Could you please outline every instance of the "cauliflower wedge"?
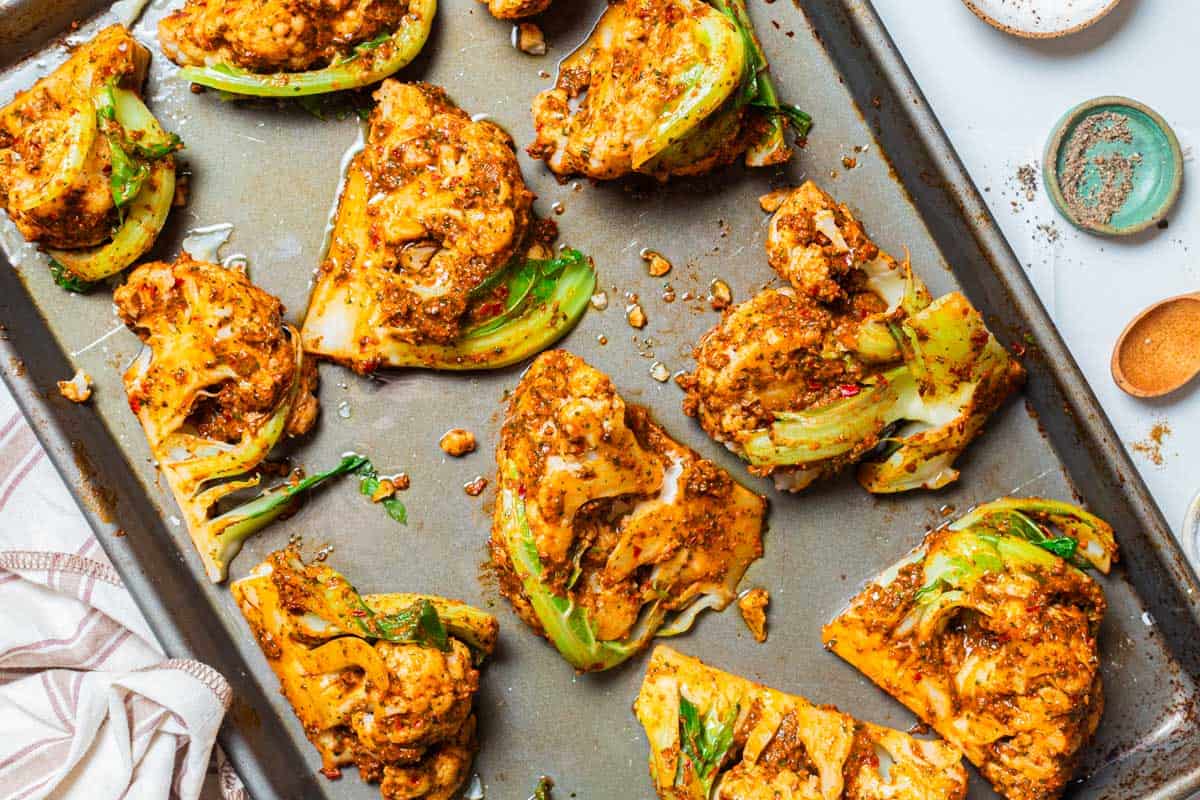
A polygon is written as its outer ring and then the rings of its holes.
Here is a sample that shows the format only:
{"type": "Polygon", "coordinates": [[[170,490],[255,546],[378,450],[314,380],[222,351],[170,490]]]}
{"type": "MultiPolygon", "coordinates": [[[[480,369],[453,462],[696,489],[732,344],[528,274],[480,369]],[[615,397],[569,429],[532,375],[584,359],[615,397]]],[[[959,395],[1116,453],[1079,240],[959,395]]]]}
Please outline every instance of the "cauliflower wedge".
{"type": "Polygon", "coordinates": [[[884,493],[942,487],[959,477],[953,462],[980,432],[989,417],[1023,381],[1024,371],[988,330],[980,313],[957,291],[935,300],[909,267],[877,248],[847,209],[810,182],[792,192],[771,220],[767,246],[770,263],[792,285],[763,291],[729,311],[695,348],[696,370],[682,381],[687,394],[683,407],[712,436],[748,461],[753,474],[773,475],[778,488],[794,492],[857,463],[859,482],[871,492],[884,493]]]}
{"type": "Polygon", "coordinates": [[[748,166],[786,162],[792,152],[783,139],[785,119],[806,136],[809,120],[800,110],[780,104],[743,0],[620,0],[609,4],[588,40],[560,64],[556,86],[537,95],[532,107],[537,139],[527,150],[560,176],[579,174],[598,179],[611,179],[637,172],[659,177],[699,174],[729,163],[745,152],[748,166]]]}
{"type": "Polygon", "coordinates": [[[1103,520],[1067,503],[1037,498],[1008,498],[979,506],[960,519],[929,534],[918,549],[873,580],[823,632],[824,644],[909,708],[968,756],[1000,794],[1011,800],[1054,800],[1070,779],[1080,751],[1097,727],[1104,706],[1096,638],[1106,606],[1101,588],[1083,570],[1090,566],[1106,573],[1117,552],[1112,529],[1103,520]]]}
{"type": "Polygon", "coordinates": [[[119,24],[101,30],[92,40],[76,48],[68,60],[0,110],[0,203],[25,239],[47,247],[56,281],[65,288],[82,292],[92,283],[124,270],[151,247],[162,228],[174,198],[175,166],[172,154],[182,146],[177,136],[165,132],[139,97],[151,55],[119,24]]]}
{"type": "Polygon", "coordinates": [[[920,740],[899,731],[856,720],[830,706],[816,706],[801,697],[777,691],[711,667],[662,645],[655,649],[633,708],[650,742],[650,771],[659,798],[670,800],[958,800],[966,797],[967,779],[958,748],[939,741],[920,740]]]}
{"type": "Polygon", "coordinates": [[[232,493],[257,486],[262,478],[254,472],[284,435],[299,436],[311,429],[318,411],[315,364],[302,353],[298,332],[282,320],[283,307],[279,300],[252,284],[242,271],[193,260],[184,253],[172,264],[158,262],[140,265],[114,293],[114,302],[125,324],[141,338],[145,346],[123,375],[129,404],[143,428],[152,453],[178,503],[186,526],[211,580],[220,582],[244,539],[287,510],[288,500],[328,475],[311,477],[228,511],[216,514],[218,503],[232,493]]]}
{"type": "Polygon", "coordinates": [[[512,394],[497,449],[498,485],[490,548],[502,591],[524,621],[548,638],[571,665],[581,672],[615,667],[647,645],[655,635],[674,635],[687,630],[702,609],[722,609],[736,597],[736,587],[748,565],[761,556],[765,500],[736,483],[723,469],[669,438],[642,407],[625,404],[607,377],[567,351],[553,350],[538,357],[512,394]]]}
{"type": "Polygon", "coordinates": [[[168,58],[183,67],[180,75],[189,82],[240,95],[267,97],[300,97],[371,85],[395,73],[416,58],[428,38],[437,6],[436,0],[340,0],[333,2],[306,0],[187,0],[183,7],[162,19],[158,29],[160,45],[168,58]]]}
{"type": "Polygon", "coordinates": [[[449,800],[467,780],[478,744],[473,703],[479,681],[479,665],[492,652],[498,632],[495,617],[456,601],[414,594],[359,595],[343,576],[322,563],[303,564],[295,547],[273,553],[246,578],[232,583],[231,591],[307,735],[320,754],[323,774],[332,779],[339,777],[343,766],[355,764],[363,781],[379,782],[382,796],[390,800],[449,800]]]}
{"type": "Polygon", "coordinates": [[[525,186],[510,137],[492,121],[474,121],[436,86],[386,81],[378,91],[365,149],[352,160],[338,207],[330,248],[317,280],[302,331],[306,350],[368,374],[379,367],[426,367],[438,369],[471,369],[503,367],[532,355],[564,335],[585,310],[596,280],[590,261],[577,251],[567,249],[554,258],[538,235],[542,226],[531,223],[532,194],[525,186]]]}

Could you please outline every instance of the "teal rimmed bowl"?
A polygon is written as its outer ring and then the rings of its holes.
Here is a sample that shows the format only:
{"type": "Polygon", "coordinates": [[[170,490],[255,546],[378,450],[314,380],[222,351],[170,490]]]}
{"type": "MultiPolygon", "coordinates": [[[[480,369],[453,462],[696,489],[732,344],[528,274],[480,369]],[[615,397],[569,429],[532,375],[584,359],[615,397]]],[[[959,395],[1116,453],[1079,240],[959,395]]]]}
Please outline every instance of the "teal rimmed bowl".
{"type": "MultiPolygon", "coordinates": [[[[1056,125],[1046,147],[1043,160],[1043,177],[1046,188],[1056,209],[1078,228],[1109,236],[1122,236],[1141,232],[1163,220],[1178,198],[1182,186],[1183,159],[1179,141],[1171,128],[1160,115],[1142,103],[1121,96],[1103,96],[1081,103],[1066,113],[1056,125]],[[1067,144],[1075,130],[1090,117],[1110,111],[1126,119],[1132,138],[1132,142],[1102,142],[1094,145],[1085,153],[1088,158],[1119,153],[1127,156],[1140,155],[1141,161],[1133,171],[1131,192],[1107,223],[1096,223],[1079,219],[1067,203],[1059,177],[1065,170],[1067,144]]],[[[1099,182],[1099,176],[1090,168],[1083,179],[1085,197],[1099,182]]]]}

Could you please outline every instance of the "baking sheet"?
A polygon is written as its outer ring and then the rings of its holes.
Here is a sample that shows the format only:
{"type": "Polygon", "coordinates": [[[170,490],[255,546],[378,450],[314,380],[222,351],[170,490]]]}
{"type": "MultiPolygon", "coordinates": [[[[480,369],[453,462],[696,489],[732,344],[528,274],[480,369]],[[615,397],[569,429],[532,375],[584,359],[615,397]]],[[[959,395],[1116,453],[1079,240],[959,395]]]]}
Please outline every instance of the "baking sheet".
{"type": "MultiPolygon", "coordinates": [[[[706,616],[672,646],[711,663],[875,722],[906,729],[914,717],[820,645],[819,631],[864,581],[908,550],[946,512],[1009,493],[1079,496],[1116,525],[1124,564],[1104,583],[1110,606],[1101,638],[1108,707],[1072,798],[1185,798],[1200,785],[1200,722],[1197,718],[1200,624],[1196,579],[867,2],[856,0],[803,0],[801,5],[753,3],[752,12],[785,99],[803,106],[818,121],[806,150],[786,169],[749,172],[737,166],[704,178],[669,183],[560,184],[537,162],[521,157],[539,212],[560,222],[561,241],[593,255],[610,302],[606,311],[591,310],[563,344],[612,376],[626,400],[646,404],[669,432],[772,499],[765,555],[745,581],[771,590],[770,642],[756,646],[734,610],[706,616]],[[756,479],[680,412],[681,391],[649,375],[656,361],[673,372],[691,367],[690,348],[718,317],[702,300],[712,278],[728,281],[738,302],[769,281],[759,194],[810,177],[856,209],[875,239],[893,254],[910,249],[914,265],[936,294],[963,287],[1004,341],[1027,346],[1030,386],[998,415],[961,463],[964,478],[950,490],[875,499],[848,477],[799,496],[783,496],[756,479]],[[666,278],[650,279],[638,254],[645,246],[660,251],[676,266],[666,278]],[[650,323],[637,332],[623,321],[626,293],[638,294],[650,323]],[[661,301],[664,282],[676,289],[674,304],[661,301]]],[[[317,470],[351,448],[368,454],[382,472],[409,471],[409,526],[399,528],[344,481],[317,496],[300,514],[252,539],[230,569],[237,578],[293,535],[302,535],[310,552],[331,542],[330,562],[364,591],[429,591],[459,597],[495,612],[501,621],[500,650],[485,670],[479,700],[482,748],[475,766],[488,798],[526,798],[541,774],[553,775],[562,795],[584,798],[651,798],[644,737],[631,712],[645,657],[605,674],[579,676],[517,620],[484,575],[492,491],[471,499],[460,488],[478,475],[492,476],[502,397],[517,381],[521,368],[463,375],[395,371],[371,380],[322,364],[322,417],[315,435],[294,454],[298,463],[317,470]],[[436,443],[450,426],[472,429],[481,449],[465,459],[448,459],[436,443]]],[[[208,584],[121,389],[120,372],[140,346],[114,316],[108,292],[71,296],[53,285],[42,260],[4,220],[0,236],[14,270],[0,270],[0,320],[7,326],[1,368],[169,652],[204,659],[229,676],[237,697],[222,739],[255,798],[378,797],[350,771],[340,782],[328,782],[225,588],[208,584]],[[53,390],[78,365],[97,379],[92,405],[73,407],[53,390]]],[[[155,1],[134,32],[156,52],[145,96],[165,126],[183,136],[191,181],[189,205],[175,212],[154,254],[170,259],[188,229],[225,222],[235,226],[225,254],[244,253],[254,281],[282,298],[294,320],[303,313],[339,180],[341,157],[359,134],[355,120],[322,121],[287,103],[223,103],[214,92],[193,95],[154,45],[154,27],[170,5],[155,1]]],[[[492,19],[475,0],[444,0],[426,51],[401,77],[438,82],[469,113],[490,115],[524,145],[533,139],[528,100],[551,82],[556,62],[587,35],[604,2],[562,2],[542,20],[551,51],[545,58],[527,56],[510,47],[510,25],[492,19]]],[[[64,4],[8,0],[0,17],[0,54],[10,59],[43,46],[45,29],[62,18],[64,4]],[[23,27],[42,8],[50,21],[23,27]]],[[[63,55],[46,50],[0,74],[0,102],[53,67],[63,55]]],[[[972,772],[972,799],[995,796],[972,772]]],[[[111,17],[85,24],[72,38],[83,38],[111,17]]]]}

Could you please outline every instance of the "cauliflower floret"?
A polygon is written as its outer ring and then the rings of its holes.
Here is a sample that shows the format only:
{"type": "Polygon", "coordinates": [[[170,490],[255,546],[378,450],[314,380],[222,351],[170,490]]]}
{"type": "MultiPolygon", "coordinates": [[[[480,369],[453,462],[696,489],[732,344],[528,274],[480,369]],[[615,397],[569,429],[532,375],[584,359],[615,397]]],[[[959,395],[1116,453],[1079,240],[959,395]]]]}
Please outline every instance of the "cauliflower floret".
{"type": "Polygon", "coordinates": [[[479,672],[473,667],[470,650],[458,640],[451,640],[449,650],[445,652],[430,647],[381,641],[374,644],[393,679],[387,691],[380,696],[373,710],[356,713],[352,724],[363,742],[388,760],[402,759],[405,750],[421,753],[430,745],[453,736],[463,725],[471,711],[473,697],[478,688],[479,672]]]}
{"type": "MultiPolygon", "coordinates": [[[[848,307],[834,309],[788,289],[766,289],[725,314],[719,325],[705,335],[695,349],[696,371],[680,380],[685,392],[684,413],[696,417],[708,434],[736,451],[746,436],[773,423],[777,413],[812,408],[840,398],[876,369],[840,349],[839,337],[866,316],[882,308],[882,303],[871,293],[858,293],[848,307]]],[[[801,488],[819,477],[836,472],[871,449],[877,442],[870,438],[840,458],[823,463],[819,469],[798,470],[775,467],[756,467],[751,470],[764,475],[777,471],[795,474],[785,480],[801,482],[794,487],[801,488]]]]}
{"type": "Polygon", "coordinates": [[[838,203],[810,180],[791,193],[771,218],[766,245],[769,265],[799,291],[820,301],[828,303],[847,299],[848,293],[845,284],[852,274],[880,255],[879,248],[868,238],[862,225],[852,214],[847,206],[838,203]]]}
{"type": "Polygon", "coordinates": [[[314,362],[307,357],[296,376],[295,350],[283,325],[283,307],[279,300],[250,282],[244,272],[194,260],[185,253],[172,264],[157,262],[142,265],[131,273],[128,281],[114,292],[114,302],[122,319],[155,353],[148,370],[132,370],[127,377],[130,404],[139,412],[144,406],[152,416],[175,419],[186,418],[200,436],[233,443],[271,414],[296,379],[302,384],[287,421],[287,433],[298,436],[307,432],[314,423],[319,404],[315,395],[317,376],[314,362]],[[183,386],[177,378],[180,370],[197,377],[208,371],[213,381],[196,387],[183,386]]]}
{"type": "Polygon", "coordinates": [[[1085,563],[1106,572],[1117,551],[1111,527],[1078,507],[1042,498],[1006,498],[976,507],[963,518],[930,533],[919,549],[872,581],[822,633],[826,645],[915,712],[949,742],[961,748],[1000,794],[1012,800],[1054,800],[1071,779],[1080,751],[1096,729],[1104,706],[1097,638],[1107,602],[1099,585],[1076,565],[1085,563]],[[1054,540],[1054,552],[1043,545],[1054,540]]]}

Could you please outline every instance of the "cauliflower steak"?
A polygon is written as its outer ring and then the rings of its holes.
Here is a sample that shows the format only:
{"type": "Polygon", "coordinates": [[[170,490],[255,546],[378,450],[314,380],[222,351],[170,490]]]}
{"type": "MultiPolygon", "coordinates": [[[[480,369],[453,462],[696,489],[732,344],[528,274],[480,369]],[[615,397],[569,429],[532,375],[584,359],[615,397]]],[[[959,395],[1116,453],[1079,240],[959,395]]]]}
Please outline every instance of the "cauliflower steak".
{"type": "Polygon", "coordinates": [[[695,175],[725,165],[745,153],[748,166],[779,163],[790,158],[791,151],[784,141],[784,120],[790,120],[803,137],[807,132],[807,116],[793,107],[780,104],[743,0],[620,0],[609,4],[588,40],[560,63],[556,86],[537,95],[532,107],[537,139],[527,150],[560,176],[583,175],[597,179],[611,179],[638,172],[665,179],[673,175],[695,175]]]}
{"type": "Polygon", "coordinates": [[[330,247],[314,288],[302,333],[306,350],[367,373],[381,367],[423,366],[446,369],[497,367],[522,359],[561,336],[585,309],[595,279],[589,262],[574,250],[552,259],[546,243],[537,238],[545,226],[531,224],[532,195],[523,181],[510,137],[491,121],[474,121],[436,86],[388,81],[379,89],[365,149],[353,158],[339,204],[330,247]]]}
{"type": "Polygon", "coordinates": [[[184,68],[181,75],[189,82],[241,95],[291,97],[318,94],[366,86],[386,78],[411,62],[427,41],[436,9],[436,0],[190,0],[158,23],[159,40],[166,56],[184,68]]]}
{"type": "Polygon", "coordinates": [[[406,594],[359,595],[340,574],[320,563],[303,564],[295,548],[273,553],[247,577],[231,584],[231,591],[307,735],[320,754],[323,774],[332,779],[340,776],[342,766],[355,765],[363,781],[378,782],[385,800],[449,800],[467,780],[478,745],[473,705],[479,682],[478,666],[493,650],[497,634],[496,618],[464,604],[437,597],[406,594]]]}
{"type": "Polygon", "coordinates": [[[917,550],[872,581],[823,632],[824,643],[963,751],[1001,795],[1011,800],[1052,800],[1060,796],[1072,775],[1080,751],[1097,728],[1104,705],[1096,640],[1106,604],[1100,586],[1082,570],[1092,566],[1106,573],[1117,552],[1111,527],[1098,518],[1069,504],[1036,498],[1009,498],[980,506],[957,521],[929,534],[917,550]]]}
{"type": "Polygon", "coordinates": [[[511,397],[497,450],[498,488],[490,548],[503,593],[528,625],[545,635],[578,671],[603,670],[619,664],[645,646],[653,636],[684,632],[703,608],[723,609],[735,597],[737,585],[749,564],[761,556],[765,500],[737,484],[723,469],[669,438],[642,407],[625,404],[608,378],[575,356],[558,349],[541,355],[530,367],[511,397]]]}
{"type": "Polygon", "coordinates": [[[935,300],[909,267],[878,248],[846,207],[809,182],[789,194],[771,220],[767,243],[769,263],[791,285],[765,290],[727,312],[695,348],[696,370],[681,381],[687,393],[683,408],[713,437],[748,461],[753,474],[772,475],[779,489],[798,491],[855,463],[864,488],[880,493],[942,487],[958,478],[952,463],[982,429],[986,420],[1023,381],[1024,371],[989,332],[979,312],[957,291],[935,300]]]}
{"type": "Polygon", "coordinates": [[[279,300],[252,284],[242,271],[194,260],[184,253],[172,264],[158,262],[140,265],[114,293],[114,302],[124,323],[142,339],[144,348],[123,375],[129,404],[143,428],[153,454],[180,506],[187,528],[212,580],[222,580],[243,539],[272,519],[233,510],[213,517],[218,501],[236,491],[258,485],[260,476],[243,477],[257,468],[282,436],[301,436],[313,426],[318,410],[315,364],[301,352],[298,332],[282,321],[283,307],[279,300]]]}
{"type": "Polygon", "coordinates": [[[655,649],[634,708],[650,742],[650,770],[659,799],[674,800],[964,800],[968,781],[958,748],[939,741],[920,740],[899,731],[856,720],[830,706],[816,706],[801,697],[780,692],[711,667],[662,645],[655,649]]]}
{"type": "Polygon", "coordinates": [[[76,48],[68,60],[0,110],[0,203],[26,240],[49,247],[58,281],[68,288],[84,288],[68,281],[93,282],[121,271],[148,250],[160,232],[174,197],[175,167],[172,153],[181,146],[177,138],[164,132],[139,98],[151,55],[120,25],[103,29],[92,40],[76,48]]]}

